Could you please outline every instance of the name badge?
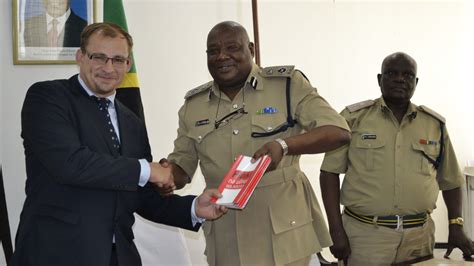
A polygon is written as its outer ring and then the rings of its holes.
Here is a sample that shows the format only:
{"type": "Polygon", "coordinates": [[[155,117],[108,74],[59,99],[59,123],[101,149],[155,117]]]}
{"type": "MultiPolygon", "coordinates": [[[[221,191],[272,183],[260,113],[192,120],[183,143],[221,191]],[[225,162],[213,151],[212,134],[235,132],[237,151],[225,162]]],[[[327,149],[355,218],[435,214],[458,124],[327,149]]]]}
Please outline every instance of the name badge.
{"type": "Polygon", "coordinates": [[[372,140],[377,139],[377,135],[376,134],[368,133],[364,133],[366,134],[362,134],[361,137],[362,140],[372,140]]]}
{"type": "Polygon", "coordinates": [[[209,119],[206,119],[202,120],[196,121],[195,125],[196,127],[205,125],[209,124],[209,119]]]}

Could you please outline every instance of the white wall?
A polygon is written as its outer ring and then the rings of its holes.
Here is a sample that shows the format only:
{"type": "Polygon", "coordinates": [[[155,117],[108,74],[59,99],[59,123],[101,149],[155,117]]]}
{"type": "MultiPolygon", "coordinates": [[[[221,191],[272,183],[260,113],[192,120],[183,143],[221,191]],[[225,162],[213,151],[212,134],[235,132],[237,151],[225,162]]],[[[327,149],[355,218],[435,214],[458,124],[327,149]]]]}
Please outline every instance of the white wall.
{"type": "MultiPolygon", "coordinates": [[[[420,81],[412,102],[426,105],[447,117],[451,137],[462,168],[468,159],[474,159],[474,131],[471,114],[471,80],[473,36],[473,9],[469,0],[447,1],[334,1],[330,0],[310,1],[261,1],[259,3],[260,43],[262,65],[294,64],[305,73],[323,96],[339,111],[347,104],[380,96],[376,80],[382,59],[391,52],[405,51],[417,59],[420,81]]],[[[124,0],[129,29],[135,40],[135,56],[149,133],[155,159],[165,157],[172,149],[177,127],[177,110],[181,106],[185,92],[211,79],[206,67],[205,42],[209,29],[219,21],[234,20],[241,22],[252,36],[251,1],[225,0],[180,1],[174,0],[124,0]]],[[[11,2],[1,1],[1,64],[0,124],[1,155],[12,233],[15,234],[24,197],[25,174],[20,133],[20,110],[26,90],[35,81],[68,77],[77,71],[76,66],[16,66],[12,65],[11,22],[11,2]]],[[[189,257],[163,255],[176,247],[167,243],[150,251],[159,255],[161,264],[185,264],[190,261],[194,264],[204,264],[202,233],[183,232],[184,240],[178,250],[189,250],[189,257]]],[[[159,237],[164,234],[182,241],[179,230],[140,222],[137,237],[143,234],[150,235],[150,230],[158,230],[156,241],[163,243],[159,237]]],[[[318,175],[322,156],[304,156],[302,164],[319,195],[318,175]]],[[[447,238],[446,212],[440,197],[435,216],[438,242],[445,242],[447,238]]],[[[205,186],[200,175],[182,193],[198,193],[205,186]]]]}

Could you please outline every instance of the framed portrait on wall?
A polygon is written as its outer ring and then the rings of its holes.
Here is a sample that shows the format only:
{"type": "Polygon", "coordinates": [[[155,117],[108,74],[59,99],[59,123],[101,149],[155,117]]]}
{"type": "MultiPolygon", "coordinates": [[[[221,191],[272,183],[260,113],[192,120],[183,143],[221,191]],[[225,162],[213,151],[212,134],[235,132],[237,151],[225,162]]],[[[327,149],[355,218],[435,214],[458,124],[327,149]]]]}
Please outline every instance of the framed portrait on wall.
{"type": "Polygon", "coordinates": [[[13,0],[13,48],[14,64],[73,64],[75,61],[75,54],[80,45],[80,33],[87,25],[93,23],[95,19],[95,0],[13,0]]]}

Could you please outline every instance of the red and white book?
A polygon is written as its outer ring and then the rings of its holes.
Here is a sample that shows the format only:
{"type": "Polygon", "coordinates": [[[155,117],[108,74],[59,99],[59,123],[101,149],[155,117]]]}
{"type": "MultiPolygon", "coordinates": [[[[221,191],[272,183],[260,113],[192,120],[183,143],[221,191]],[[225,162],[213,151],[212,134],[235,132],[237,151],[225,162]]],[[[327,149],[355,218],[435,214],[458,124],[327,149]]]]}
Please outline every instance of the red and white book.
{"type": "Polygon", "coordinates": [[[241,209],[245,208],[246,205],[257,185],[271,161],[270,157],[266,155],[261,157],[253,163],[251,162],[252,157],[241,155],[239,155],[225,176],[218,189],[222,196],[220,199],[214,198],[211,200],[217,204],[225,206],[229,208],[241,209]]]}

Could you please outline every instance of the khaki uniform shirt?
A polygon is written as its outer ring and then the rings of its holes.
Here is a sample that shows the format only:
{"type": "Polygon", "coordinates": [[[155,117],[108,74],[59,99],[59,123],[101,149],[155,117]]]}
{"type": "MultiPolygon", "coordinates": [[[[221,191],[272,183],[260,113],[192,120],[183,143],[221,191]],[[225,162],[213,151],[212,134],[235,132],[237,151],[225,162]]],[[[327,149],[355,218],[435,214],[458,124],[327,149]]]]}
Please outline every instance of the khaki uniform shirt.
{"type": "MultiPolygon", "coordinates": [[[[341,116],[331,108],[303,76],[291,66],[266,68],[262,69],[255,64],[243,88],[232,102],[225,94],[220,92],[217,84],[210,82],[188,92],[185,102],[179,112],[179,127],[174,152],[167,158],[180,166],[189,176],[193,176],[198,164],[204,176],[207,188],[217,188],[236,157],[241,154],[251,156],[264,144],[277,138],[283,138],[300,134],[305,130],[326,125],[334,125],[348,130],[347,124],[341,116]],[[264,132],[271,131],[285,124],[287,120],[287,112],[285,91],[287,78],[291,78],[291,115],[298,121],[295,126],[275,135],[257,138],[251,136],[251,132],[264,132]],[[232,117],[216,129],[214,122],[243,106],[247,114],[232,117]]],[[[277,169],[264,175],[244,210],[231,210],[221,218],[215,221],[206,221],[202,227],[206,238],[206,254],[210,265],[260,265],[285,264],[305,257],[332,244],[317,200],[309,182],[299,167],[299,156],[284,156],[277,169]]]]}
{"type": "Polygon", "coordinates": [[[351,143],[327,154],[324,159],[321,170],[334,173],[345,173],[341,195],[341,203],[356,213],[364,215],[382,216],[387,215],[403,215],[430,212],[434,209],[439,190],[447,190],[462,186],[463,178],[447,131],[444,124],[444,118],[424,106],[409,105],[407,112],[400,124],[385,103],[382,97],[374,101],[370,100],[349,106],[341,112],[351,128],[352,134],[351,143]],[[431,159],[436,160],[440,153],[441,125],[444,131],[444,146],[441,163],[437,171],[434,166],[423,154],[427,154],[431,159]]]}

